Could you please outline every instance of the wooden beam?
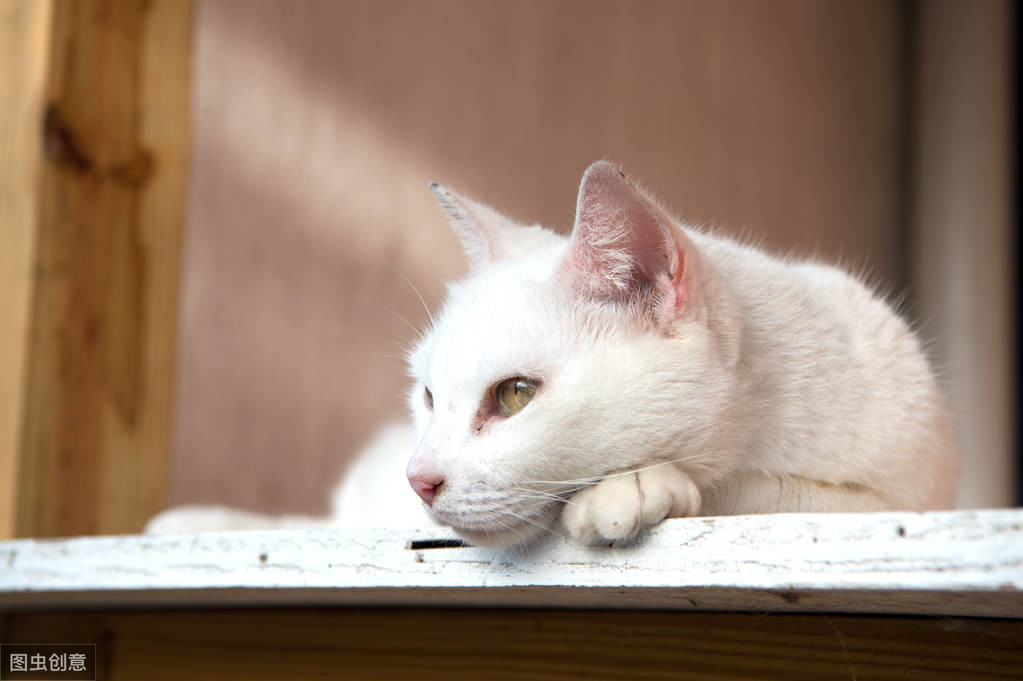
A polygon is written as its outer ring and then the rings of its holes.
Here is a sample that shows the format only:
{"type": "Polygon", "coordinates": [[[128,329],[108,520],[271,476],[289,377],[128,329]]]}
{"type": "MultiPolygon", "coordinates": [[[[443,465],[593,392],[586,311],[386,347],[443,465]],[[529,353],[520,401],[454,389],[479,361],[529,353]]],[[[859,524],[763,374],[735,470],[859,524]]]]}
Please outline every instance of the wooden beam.
{"type": "Polygon", "coordinates": [[[35,209],[35,251],[31,282],[31,325],[18,459],[14,526],[19,536],[52,536],[139,531],[147,517],[164,505],[174,375],[178,288],[188,137],[191,3],[177,0],[54,0],[44,110],[33,137],[45,155],[35,209]]]}
{"type": "Polygon", "coordinates": [[[0,642],[96,643],[99,679],[253,679],[310,678],[452,680],[487,679],[701,679],[934,679],[1021,678],[1023,621],[1001,620],[855,617],[835,615],[807,615],[604,611],[353,609],[308,610],[178,611],[13,614],[0,619],[0,642]]]}
{"type": "Polygon", "coordinates": [[[457,545],[444,528],[244,531],[119,537],[89,537],[58,541],[19,540],[0,543],[0,611],[32,608],[133,607],[229,607],[325,605],[573,607],[700,610],[826,612],[882,614],[1023,617],[1023,509],[960,512],[840,514],[790,514],[670,519],[653,529],[640,545],[615,549],[583,547],[560,537],[527,550],[505,552],[457,545]]]}
{"type": "Polygon", "coordinates": [[[17,435],[23,409],[23,385],[27,358],[28,310],[35,236],[37,192],[41,154],[38,131],[42,114],[51,12],[50,1],[0,0],[0,539],[13,536],[15,523],[15,483],[18,474],[17,435]]]}

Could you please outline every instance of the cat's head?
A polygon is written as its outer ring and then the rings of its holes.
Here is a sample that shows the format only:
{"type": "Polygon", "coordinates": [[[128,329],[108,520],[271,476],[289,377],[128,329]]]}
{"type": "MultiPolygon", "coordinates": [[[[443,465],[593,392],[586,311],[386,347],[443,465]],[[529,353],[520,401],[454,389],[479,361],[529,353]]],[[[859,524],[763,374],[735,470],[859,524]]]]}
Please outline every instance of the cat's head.
{"type": "MultiPolygon", "coordinates": [[[[555,524],[567,497],[605,474],[650,463],[681,458],[710,445],[716,421],[727,403],[727,386],[737,352],[737,327],[727,312],[726,297],[709,264],[686,233],[612,164],[598,161],[586,171],[581,183],[573,232],[569,239],[541,227],[519,225],[486,207],[434,184],[434,189],[466,251],[471,268],[466,278],[451,285],[444,308],[409,357],[414,386],[410,398],[420,440],[408,466],[408,479],[435,519],[478,545],[505,546],[525,541],[555,524]]],[[[693,460],[695,474],[714,457],[693,460]]]]}

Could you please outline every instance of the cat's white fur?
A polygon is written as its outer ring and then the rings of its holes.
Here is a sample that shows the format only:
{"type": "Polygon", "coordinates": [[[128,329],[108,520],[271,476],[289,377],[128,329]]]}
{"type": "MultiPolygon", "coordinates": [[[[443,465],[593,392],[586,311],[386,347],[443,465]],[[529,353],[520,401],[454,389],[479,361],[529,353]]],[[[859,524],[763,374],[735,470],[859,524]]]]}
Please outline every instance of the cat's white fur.
{"type": "Polygon", "coordinates": [[[417,441],[414,427],[409,421],[388,424],[380,429],[360,451],[340,483],[333,489],[328,516],[285,515],[275,516],[217,505],[189,505],[168,509],[151,518],[145,529],[148,534],[182,533],[204,531],[283,529],[299,529],[317,527],[336,527],[344,529],[380,528],[396,529],[419,528],[432,524],[420,499],[410,490],[404,469],[417,441]]]}
{"type": "Polygon", "coordinates": [[[847,273],[825,265],[777,259],[753,248],[680,225],[607,162],[590,166],[582,181],[571,239],[537,227],[520,227],[474,202],[437,187],[473,263],[468,277],[452,285],[443,311],[412,354],[412,406],[420,439],[408,472],[443,480],[429,510],[433,518],[475,543],[500,546],[523,541],[560,520],[571,535],[588,542],[623,541],[667,516],[785,511],[927,509],[953,504],[956,458],[954,431],[932,371],[912,330],[880,299],[847,273]],[[497,382],[517,375],[542,383],[531,403],[513,417],[481,416],[497,382]],[[433,393],[433,410],[423,400],[424,387],[433,393]]]}
{"type": "Polygon", "coordinates": [[[502,546],[521,543],[559,525],[582,542],[624,542],[666,517],[787,511],[852,511],[950,508],[955,493],[956,447],[953,425],[919,342],[905,322],[860,282],[832,266],[774,258],[759,250],[679,224],[608,162],[597,162],[583,176],[571,238],[541,228],[520,226],[482,205],[435,185],[470,260],[470,274],[450,286],[446,305],[410,355],[414,433],[406,426],[387,429],[350,473],[335,500],[335,523],[399,526],[418,524],[424,507],[400,480],[398,460],[415,448],[407,470],[412,479],[440,481],[428,513],[477,545],[502,546]],[[495,385],[517,375],[539,383],[535,397],[518,413],[506,418],[493,409],[495,385]]]}

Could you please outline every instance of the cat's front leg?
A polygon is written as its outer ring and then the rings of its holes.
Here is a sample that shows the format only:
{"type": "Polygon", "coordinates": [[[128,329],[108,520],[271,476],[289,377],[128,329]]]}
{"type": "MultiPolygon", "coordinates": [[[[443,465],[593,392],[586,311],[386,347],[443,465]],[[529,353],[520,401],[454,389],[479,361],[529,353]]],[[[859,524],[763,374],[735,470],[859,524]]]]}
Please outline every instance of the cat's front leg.
{"type": "Polygon", "coordinates": [[[562,514],[562,522],[572,537],[587,544],[621,543],[631,541],[642,531],[669,517],[692,516],[699,512],[701,501],[700,491],[688,476],[673,465],[661,465],[635,471],[610,475],[593,486],[578,493],[569,500],[562,514]]]}

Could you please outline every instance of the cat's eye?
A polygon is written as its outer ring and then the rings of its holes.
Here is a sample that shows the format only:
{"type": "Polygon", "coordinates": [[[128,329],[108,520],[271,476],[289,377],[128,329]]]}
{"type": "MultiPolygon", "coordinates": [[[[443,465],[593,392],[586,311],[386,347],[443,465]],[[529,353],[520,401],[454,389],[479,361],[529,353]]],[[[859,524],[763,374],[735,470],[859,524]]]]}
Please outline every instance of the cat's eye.
{"type": "Polygon", "coordinates": [[[522,377],[514,377],[500,382],[495,389],[495,395],[498,407],[503,416],[509,417],[518,413],[530,402],[535,395],[538,388],[538,383],[522,377]]]}
{"type": "Polygon", "coordinates": [[[428,409],[432,410],[434,405],[433,396],[428,387],[424,387],[424,401],[428,409]]]}

